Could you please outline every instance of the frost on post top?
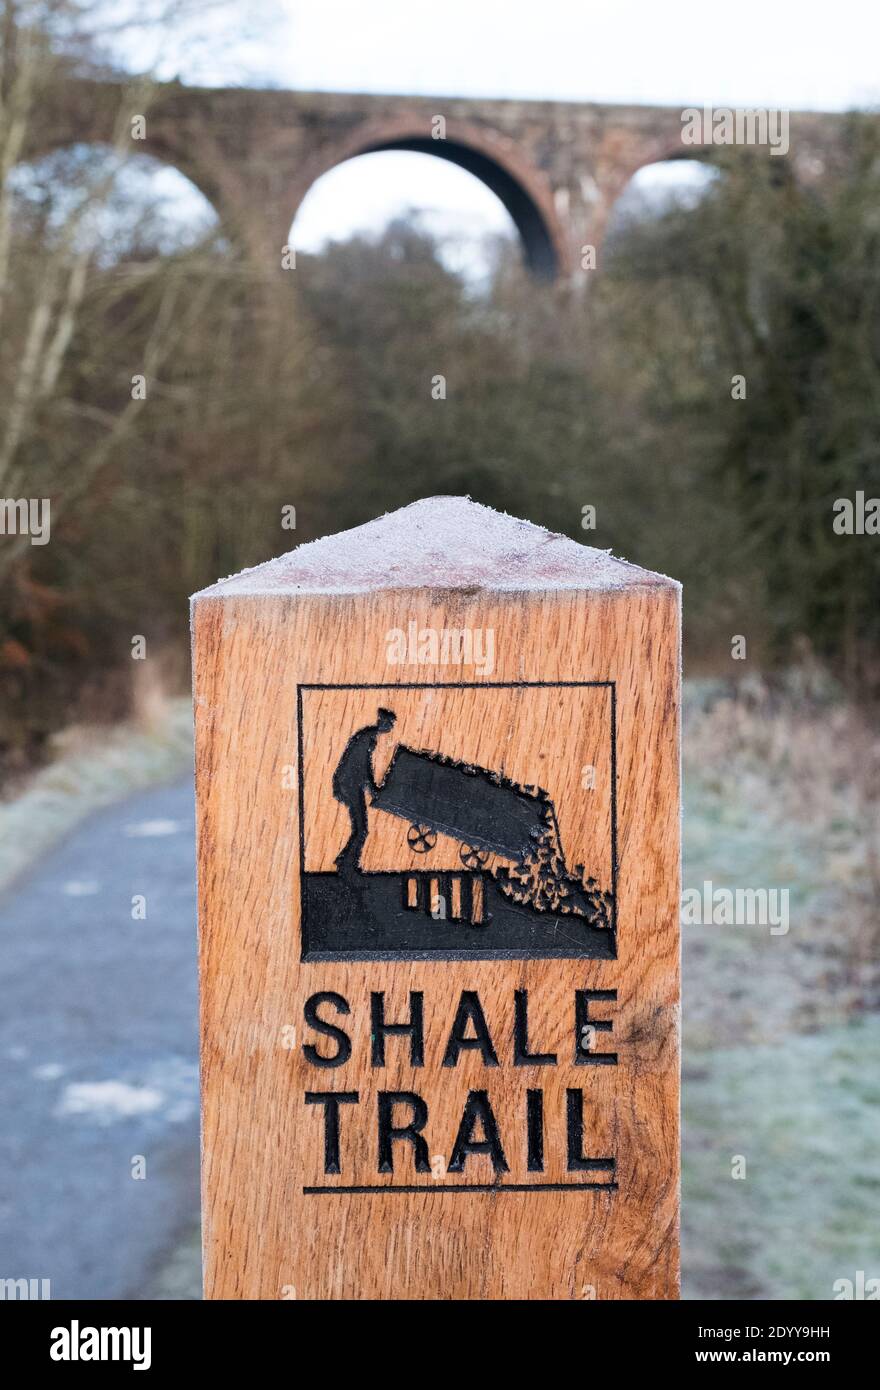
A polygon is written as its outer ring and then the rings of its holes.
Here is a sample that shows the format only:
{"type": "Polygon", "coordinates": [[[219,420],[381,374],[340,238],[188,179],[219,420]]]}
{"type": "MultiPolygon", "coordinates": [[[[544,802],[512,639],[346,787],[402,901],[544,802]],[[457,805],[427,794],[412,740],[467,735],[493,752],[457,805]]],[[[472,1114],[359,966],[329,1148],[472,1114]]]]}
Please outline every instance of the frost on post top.
{"type": "Polygon", "coordinates": [[[351,593],[410,588],[483,588],[503,591],[580,590],[613,590],[637,587],[680,587],[675,581],[558,534],[461,497],[439,496],[422,500],[353,529],[305,544],[279,557],[214,584],[193,598],[285,593],[351,593]]]}

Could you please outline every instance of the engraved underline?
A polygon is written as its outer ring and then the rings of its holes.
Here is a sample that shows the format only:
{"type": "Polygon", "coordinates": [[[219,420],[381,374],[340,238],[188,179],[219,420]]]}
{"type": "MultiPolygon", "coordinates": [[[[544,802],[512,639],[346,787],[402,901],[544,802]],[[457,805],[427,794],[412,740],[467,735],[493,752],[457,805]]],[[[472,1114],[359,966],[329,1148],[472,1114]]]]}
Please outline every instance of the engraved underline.
{"type": "Polygon", "coordinates": [[[330,1193],[353,1194],[401,1192],[406,1193],[458,1192],[475,1192],[484,1193],[579,1190],[618,1191],[618,1183],[614,1181],[602,1182],[572,1182],[468,1184],[423,1184],[401,1185],[397,1184],[312,1186],[303,1187],[302,1194],[311,1195],[330,1193]]]}

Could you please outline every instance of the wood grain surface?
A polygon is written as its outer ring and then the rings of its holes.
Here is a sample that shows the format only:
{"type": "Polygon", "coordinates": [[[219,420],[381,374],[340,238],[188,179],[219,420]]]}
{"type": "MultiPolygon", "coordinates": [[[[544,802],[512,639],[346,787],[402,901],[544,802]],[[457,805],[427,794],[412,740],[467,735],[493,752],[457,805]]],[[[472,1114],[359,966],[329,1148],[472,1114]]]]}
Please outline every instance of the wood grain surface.
{"type": "MultiPolygon", "coordinates": [[[[208,591],[193,603],[200,936],[205,1294],[214,1299],[613,1299],[677,1298],[679,1254],[679,586],[634,569],[631,583],[610,588],[502,592],[423,588],[354,593],[208,591]],[[335,762],[352,731],[375,718],[378,705],[393,707],[398,725],[377,741],[375,765],[379,781],[397,741],[544,786],[554,799],[566,861],[584,863],[602,883],[616,878],[617,959],[302,959],[302,873],[330,873],[348,832],[346,812],[329,790],[335,762]],[[492,675],[448,664],[389,665],[388,633],[414,622],[422,629],[475,628],[495,634],[492,675]],[[393,1144],[393,1172],[379,1171],[377,1126],[381,1092],[422,1097],[431,1171],[417,1171],[412,1142],[393,1144]],[[486,1093],[507,1164],[500,1174],[489,1152],[470,1152],[461,1172],[448,1166],[470,1092],[486,1093]],[[406,1021],[413,993],[422,995],[425,1053],[414,1066],[409,1035],[387,1035],[381,1067],[371,1053],[371,995],[381,991],[386,1021],[406,1021]],[[453,1066],[442,1064],[463,991],[479,998],[498,1064],[487,1065],[485,1050],[464,1049],[453,1066]],[[336,1054],[337,1041],[306,1023],[305,1002],[317,993],[343,998],[348,1013],[323,1004],[319,1016],[345,1030],[351,1054],[339,1067],[316,1066],[309,1056],[336,1054]],[[608,992],[589,1006],[591,1018],[612,1024],[597,1034],[594,1051],[617,1055],[616,1065],[579,1060],[574,997],[578,990],[608,992]],[[568,1091],[583,1093],[583,1156],[613,1160],[613,1170],[572,1170],[567,1144],[568,1091]],[[339,1105],[339,1173],[326,1171],[324,1112],[305,1095],[333,1091],[359,1097],[339,1105]],[[516,991],[527,991],[529,1048],[557,1060],[514,1065],[516,991]],[[527,1115],[528,1091],[543,1093],[543,1167],[528,1166],[527,1115]],[[614,756],[608,741],[614,688],[614,756]],[[599,682],[578,687],[528,683],[599,682]]],[[[403,824],[372,809],[363,866],[377,871],[462,870],[454,837],[439,837],[429,866],[407,848],[403,824]]],[[[480,927],[461,923],[462,941],[472,942],[480,927]]]]}

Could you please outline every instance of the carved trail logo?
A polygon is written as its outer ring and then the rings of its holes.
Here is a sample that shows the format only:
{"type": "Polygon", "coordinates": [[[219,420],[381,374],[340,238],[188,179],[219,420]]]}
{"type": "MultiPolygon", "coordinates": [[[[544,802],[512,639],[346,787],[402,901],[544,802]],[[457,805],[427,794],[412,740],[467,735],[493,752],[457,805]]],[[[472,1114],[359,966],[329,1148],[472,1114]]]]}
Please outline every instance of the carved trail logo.
{"type": "Polygon", "coordinates": [[[594,682],[450,685],[300,686],[298,692],[302,959],[306,960],[363,959],[616,958],[615,698],[613,682],[594,682]],[[580,770],[587,764],[596,770],[591,787],[584,789],[580,770]],[[496,753],[499,729],[504,729],[504,766],[496,753]],[[535,747],[534,729],[546,731],[541,747],[535,747]]]}

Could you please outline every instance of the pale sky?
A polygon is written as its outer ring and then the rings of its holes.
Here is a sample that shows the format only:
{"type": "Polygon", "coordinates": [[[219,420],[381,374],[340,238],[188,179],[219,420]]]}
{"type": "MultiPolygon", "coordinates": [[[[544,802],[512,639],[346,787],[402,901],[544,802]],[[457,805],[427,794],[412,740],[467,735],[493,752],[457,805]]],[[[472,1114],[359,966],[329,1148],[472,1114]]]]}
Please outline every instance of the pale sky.
{"type": "Polygon", "coordinates": [[[433,0],[278,0],[279,22],[267,36],[263,67],[275,82],[306,89],[528,97],[535,99],[769,106],[834,109],[880,101],[880,4],[867,0],[734,0],[671,5],[652,0],[433,0]]]}

